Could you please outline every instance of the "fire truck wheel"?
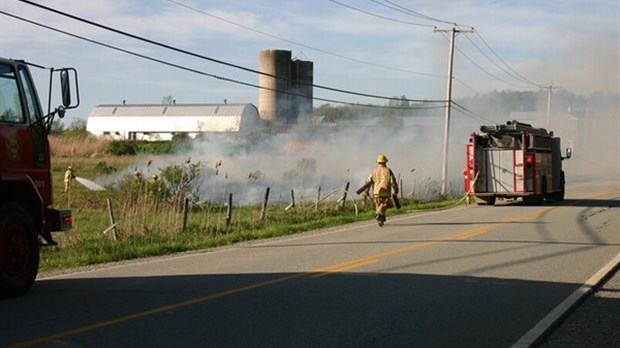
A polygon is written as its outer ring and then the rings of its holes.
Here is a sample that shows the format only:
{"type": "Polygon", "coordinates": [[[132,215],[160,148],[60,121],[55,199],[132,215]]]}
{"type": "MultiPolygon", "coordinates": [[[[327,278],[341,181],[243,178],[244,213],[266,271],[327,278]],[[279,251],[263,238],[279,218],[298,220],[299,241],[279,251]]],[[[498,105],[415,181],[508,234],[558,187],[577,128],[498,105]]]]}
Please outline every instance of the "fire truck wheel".
{"type": "Polygon", "coordinates": [[[541,190],[542,192],[540,196],[539,195],[539,200],[537,201],[537,205],[543,205],[545,200],[547,197],[547,190],[546,177],[543,177],[542,185],[541,186],[541,190]]]}
{"type": "Polygon", "coordinates": [[[478,205],[494,205],[496,200],[496,197],[480,197],[476,196],[476,201],[478,205]]]}
{"type": "Polygon", "coordinates": [[[12,202],[11,202],[3,204],[0,208],[0,298],[14,297],[22,295],[30,289],[35,280],[39,264],[39,253],[38,234],[30,214],[20,205],[12,202]]]}
{"type": "Polygon", "coordinates": [[[561,189],[557,196],[558,201],[563,201],[565,197],[565,175],[563,170],[561,173],[561,184],[560,182],[561,189]]]}

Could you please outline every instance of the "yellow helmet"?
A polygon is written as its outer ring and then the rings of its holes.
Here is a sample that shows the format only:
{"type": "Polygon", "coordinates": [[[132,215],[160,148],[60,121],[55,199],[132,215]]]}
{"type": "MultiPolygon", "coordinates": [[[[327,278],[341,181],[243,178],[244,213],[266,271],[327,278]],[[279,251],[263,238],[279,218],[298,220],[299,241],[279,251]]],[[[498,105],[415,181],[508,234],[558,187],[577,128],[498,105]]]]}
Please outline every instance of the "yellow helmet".
{"type": "Polygon", "coordinates": [[[67,168],[68,170],[72,170],[73,169],[72,166],[68,166],[67,168]]]}
{"type": "Polygon", "coordinates": [[[385,155],[381,154],[379,155],[378,155],[377,159],[377,163],[387,163],[388,161],[387,157],[385,155]]]}

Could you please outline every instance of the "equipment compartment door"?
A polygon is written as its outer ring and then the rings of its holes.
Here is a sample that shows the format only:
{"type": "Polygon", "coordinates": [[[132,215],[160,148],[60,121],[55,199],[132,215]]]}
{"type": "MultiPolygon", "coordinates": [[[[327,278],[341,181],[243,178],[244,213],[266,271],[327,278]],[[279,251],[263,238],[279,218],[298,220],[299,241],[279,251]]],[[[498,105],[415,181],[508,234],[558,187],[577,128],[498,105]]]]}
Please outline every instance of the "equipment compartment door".
{"type": "Polygon", "coordinates": [[[514,192],[515,179],[514,166],[514,150],[500,150],[488,149],[488,155],[487,157],[489,161],[488,165],[489,175],[488,177],[489,181],[489,187],[491,192],[501,193],[514,192]]]}

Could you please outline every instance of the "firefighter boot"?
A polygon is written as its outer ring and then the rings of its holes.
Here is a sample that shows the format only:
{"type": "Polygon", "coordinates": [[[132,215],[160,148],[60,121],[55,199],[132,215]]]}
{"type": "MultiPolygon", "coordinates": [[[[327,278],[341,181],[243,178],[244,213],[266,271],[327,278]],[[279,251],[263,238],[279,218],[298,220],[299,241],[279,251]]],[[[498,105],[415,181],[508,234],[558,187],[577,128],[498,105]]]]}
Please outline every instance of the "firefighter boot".
{"type": "Polygon", "coordinates": [[[383,226],[385,221],[385,217],[381,214],[376,214],[376,219],[379,226],[381,227],[383,226]]]}
{"type": "Polygon", "coordinates": [[[40,235],[46,242],[45,244],[40,242],[39,244],[42,246],[56,246],[59,244],[53,240],[50,231],[46,231],[40,234],[40,235]]]}

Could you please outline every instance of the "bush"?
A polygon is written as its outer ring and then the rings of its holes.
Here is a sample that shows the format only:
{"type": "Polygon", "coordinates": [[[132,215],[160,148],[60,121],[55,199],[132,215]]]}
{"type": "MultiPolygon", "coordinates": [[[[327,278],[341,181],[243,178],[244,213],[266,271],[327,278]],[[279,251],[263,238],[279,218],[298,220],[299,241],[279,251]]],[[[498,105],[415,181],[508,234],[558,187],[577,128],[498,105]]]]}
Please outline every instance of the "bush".
{"type": "Polygon", "coordinates": [[[127,155],[134,155],[137,153],[135,145],[133,141],[119,140],[111,141],[108,149],[108,153],[112,155],[118,156],[127,155]]]}
{"type": "Polygon", "coordinates": [[[174,153],[175,149],[175,143],[171,141],[134,141],[138,153],[147,154],[169,154],[174,153]]]}
{"type": "Polygon", "coordinates": [[[110,143],[108,154],[119,156],[124,155],[149,154],[159,155],[164,154],[171,154],[180,148],[187,148],[187,143],[183,142],[163,141],[131,140],[115,140],[110,143]]]}
{"type": "Polygon", "coordinates": [[[113,173],[117,171],[117,168],[114,167],[107,164],[107,162],[103,161],[101,161],[97,163],[95,167],[95,171],[99,174],[109,174],[113,173]]]}

